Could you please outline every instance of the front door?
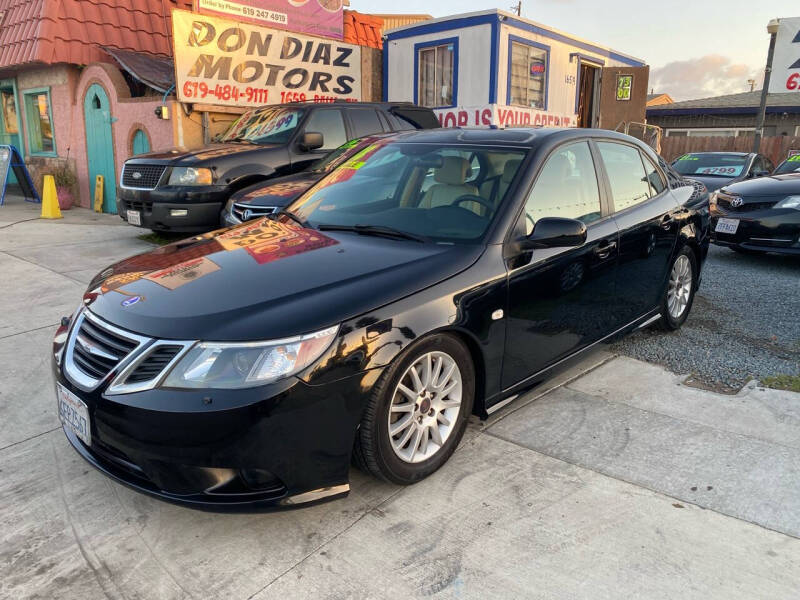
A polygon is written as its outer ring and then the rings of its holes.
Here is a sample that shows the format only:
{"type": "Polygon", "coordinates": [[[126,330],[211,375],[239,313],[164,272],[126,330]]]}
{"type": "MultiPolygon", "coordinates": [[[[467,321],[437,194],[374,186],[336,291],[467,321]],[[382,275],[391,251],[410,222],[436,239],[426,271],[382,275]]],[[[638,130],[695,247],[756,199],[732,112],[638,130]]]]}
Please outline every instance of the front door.
{"type": "Polygon", "coordinates": [[[616,223],[620,233],[620,244],[616,304],[621,324],[628,324],[656,308],[660,303],[666,284],[667,272],[677,240],[680,207],[663,176],[648,156],[632,145],[608,141],[598,141],[597,146],[607,175],[616,223]]]}
{"type": "Polygon", "coordinates": [[[111,123],[110,102],[103,88],[98,84],[93,84],[88,88],[84,101],[85,128],[86,134],[88,169],[90,188],[93,197],[97,175],[102,175],[104,179],[103,192],[103,212],[112,213],[117,213],[115,193],[116,189],[116,181],[111,123]]]}
{"type": "Polygon", "coordinates": [[[537,250],[517,258],[510,266],[506,347],[502,378],[503,387],[508,388],[609,334],[616,326],[614,311],[618,236],[616,224],[603,206],[594,161],[587,141],[563,145],[550,155],[530,192],[525,207],[526,230],[529,234],[542,217],[562,217],[582,220],[587,226],[587,241],[582,246],[537,250]]]}
{"type": "MultiPolygon", "coordinates": [[[[0,145],[10,145],[15,147],[19,152],[21,157],[25,154],[20,145],[19,122],[17,108],[16,92],[14,80],[0,80],[0,102],[2,103],[0,107],[0,145]]],[[[13,169],[9,169],[8,174],[8,183],[13,184],[17,183],[13,169]]]]}

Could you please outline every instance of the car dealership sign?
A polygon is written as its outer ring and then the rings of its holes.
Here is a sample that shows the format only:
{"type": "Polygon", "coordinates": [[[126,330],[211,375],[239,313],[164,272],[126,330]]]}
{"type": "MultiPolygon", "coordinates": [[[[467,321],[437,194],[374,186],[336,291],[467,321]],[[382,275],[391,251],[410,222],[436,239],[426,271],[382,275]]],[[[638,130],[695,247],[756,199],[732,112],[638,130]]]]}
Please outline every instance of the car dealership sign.
{"type": "Polygon", "coordinates": [[[784,93],[791,92],[800,93],[800,17],[793,18],[783,18],[779,20],[779,29],[777,34],[772,74],[769,89],[769,93],[784,93]]]}
{"type": "Polygon", "coordinates": [[[442,127],[577,127],[576,114],[561,114],[524,107],[493,104],[479,106],[433,109],[442,127]]]}
{"type": "Polygon", "coordinates": [[[337,100],[361,100],[361,47],[333,40],[308,36],[174,9],[172,15],[177,97],[180,101],[236,106],[257,106],[297,101],[331,102],[337,100]]]}
{"type": "Polygon", "coordinates": [[[343,39],[343,0],[240,0],[236,2],[229,0],[194,0],[194,8],[196,12],[231,18],[241,22],[246,22],[320,36],[343,39]]]}

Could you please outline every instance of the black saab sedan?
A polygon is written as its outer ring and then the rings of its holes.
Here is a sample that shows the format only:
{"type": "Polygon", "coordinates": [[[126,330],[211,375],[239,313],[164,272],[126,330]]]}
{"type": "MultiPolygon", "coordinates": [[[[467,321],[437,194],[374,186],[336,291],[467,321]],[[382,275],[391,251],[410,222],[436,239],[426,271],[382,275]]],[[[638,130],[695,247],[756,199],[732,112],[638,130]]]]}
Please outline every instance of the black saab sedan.
{"type": "Polygon", "coordinates": [[[800,255],[800,170],[726,186],[710,196],[710,209],[712,220],[712,241],[719,245],[728,247],[736,251],[754,253],[767,252],[800,255]]]}
{"type": "Polygon", "coordinates": [[[708,248],[708,198],[705,190],[661,167],[659,157],[640,141],[609,130],[451,130],[401,133],[381,140],[334,171],[281,213],[169,245],[110,266],[91,282],[79,310],[58,329],[53,348],[59,414],[70,443],[90,463],[118,481],[161,498],[203,509],[294,506],[347,494],[350,459],[372,475],[397,484],[412,484],[444,465],[459,443],[471,413],[484,418],[585,351],[618,334],[659,322],[666,329],[678,329],[688,316],[708,248]],[[375,176],[389,166],[400,175],[391,189],[375,176]]]}
{"type": "MultiPolygon", "coordinates": [[[[285,207],[341,164],[353,158],[360,152],[367,150],[371,144],[388,134],[378,134],[349,141],[314,163],[306,170],[294,174],[278,177],[249,186],[233,194],[224,207],[220,215],[220,222],[223,227],[236,225],[249,220],[271,214],[285,207]]],[[[381,177],[387,186],[395,185],[398,174],[387,172],[383,173],[376,170],[375,177],[381,177]]]]}

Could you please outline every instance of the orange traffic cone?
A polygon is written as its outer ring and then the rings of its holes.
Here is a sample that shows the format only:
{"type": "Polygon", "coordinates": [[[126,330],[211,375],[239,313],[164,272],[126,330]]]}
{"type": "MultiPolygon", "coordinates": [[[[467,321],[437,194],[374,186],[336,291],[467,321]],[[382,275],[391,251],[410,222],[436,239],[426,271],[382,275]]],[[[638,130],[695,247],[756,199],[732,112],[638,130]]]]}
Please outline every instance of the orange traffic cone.
{"type": "Polygon", "coordinates": [[[52,175],[44,175],[44,186],[42,202],[41,218],[50,219],[60,219],[62,216],[59,206],[54,178],[52,175]]]}

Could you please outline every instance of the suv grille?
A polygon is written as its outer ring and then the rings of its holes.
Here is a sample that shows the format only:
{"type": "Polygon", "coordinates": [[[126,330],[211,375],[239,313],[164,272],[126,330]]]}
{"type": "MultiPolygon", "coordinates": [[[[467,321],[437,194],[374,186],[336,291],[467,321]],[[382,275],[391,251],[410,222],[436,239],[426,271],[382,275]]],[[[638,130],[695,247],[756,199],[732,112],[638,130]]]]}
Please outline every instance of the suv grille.
{"type": "Polygon", "coordinates": [[[233,216],[241,221],[245,221],[274,213],[277,209],[277,207],[271,206],[254,206],[247,204],[238,204],[234,203],[231,209],[233,216]],[[245,219],[245,211],[250,211],[250,213],[245,219]]]}
{"type": "Polygon", "coordinates": [[[73,335],[72,358],[76,367],[85,375],[96,382],[104,378],[109,373],[129,354],[140,344],[136,339],[125,337],[93,320],[84,317],[77,330],[73,335]]]}
{"type": "Polygon", "coordinates": [[[150,381],[157,377],[184,347],[181,345],[160,345],[155,348],[134,370],[124,381],[125,384],[140,383],[150,381]]]}
{"type": "Polygon", "coordinates": [[[122,178],[122,185],[125,187],[141,189],[154,189],[157,185],[163,174],[166,169],[165,165],[130,164],[126,163],[123,167],[122,178]]]}

